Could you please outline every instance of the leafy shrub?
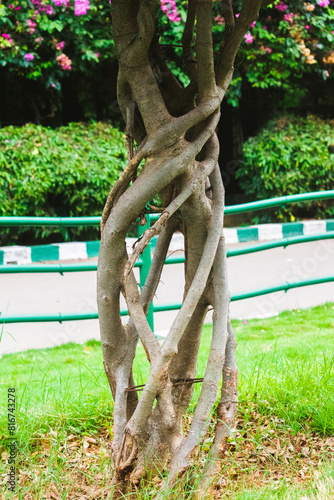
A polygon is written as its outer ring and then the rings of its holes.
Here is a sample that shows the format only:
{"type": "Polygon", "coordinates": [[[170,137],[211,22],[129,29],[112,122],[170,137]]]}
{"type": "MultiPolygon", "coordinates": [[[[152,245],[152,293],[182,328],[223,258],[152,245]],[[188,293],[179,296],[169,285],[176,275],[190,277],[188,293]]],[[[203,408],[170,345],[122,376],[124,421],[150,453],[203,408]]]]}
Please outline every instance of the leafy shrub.
{"type": "MultiPolygon", "coordinates": [[[[122,133],[106,123],[73,123],[55,130],[31,124],[20,127],[9,126],[0,130],[0,215],[5,216],[92,216],[101,214],[106,198],[112,185],[118,177],[125,164],[126,150],[122,133]]],[[[97,227],[66,230],[57,228],[14,229],[1,231],[1,244],[18,242],[36,244],[38,240],[51,241],[60,241],[60,235],[66,239],[90,238],[99,236],[97,227]]]]}
{"type": "MultiPolygon", "coordinates": [[[[270,122],[258,135],[249,139],[244,143],[243,150],[244,156],[237,174],[240,185],[251,199],[263,199],[301,193],[333,189],[334,181],[334,121],[326,121],[314,116],[302,117],[286,116],[270,122]]],[[[289,205],[284,208],[275,209],[274,215],[277,219],[290,221],[300,217],[326,218],[334,216],[333,201],[323,201],[289,205]]],[[[270,216],[268,212],[260,218],[263,221],[268,220],[270,216]]]]}

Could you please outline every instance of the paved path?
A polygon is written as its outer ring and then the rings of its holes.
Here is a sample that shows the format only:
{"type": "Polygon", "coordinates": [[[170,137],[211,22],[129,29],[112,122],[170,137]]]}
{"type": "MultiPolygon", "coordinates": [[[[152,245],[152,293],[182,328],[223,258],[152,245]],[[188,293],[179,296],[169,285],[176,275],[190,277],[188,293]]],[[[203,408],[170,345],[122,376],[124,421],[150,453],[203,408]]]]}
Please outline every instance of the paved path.
{"type": "MultiPolygon", "coordinates": [[[[62,276],[58,274],[32,274],[0,275],[0,311],[4,314],[34,314],[82,312],[96,310],[96,272],[82,272],[80,273],[69,273],[62,276]]],[[[286,249],[280,248],[228,259],[229,282],[232,295],[238,293],[291,281],[305,280],[314,277],[334,274],[334,240],[329,240],[290,246],[286,249]]],[[[58,323],[48,323],[12,324],[4,326],[2,340],[0,346],[0,354],[32,348],[48,347],[68,342],[84,342],[91,338],[99,339],[98,320],[87,320],[58,323]]],[[[248,318],[272,316],[283,310],[309,307],[334,300],[334,283],[327,283],[253,298],[231,303],[231,318],[248,318]]],[[[182,296],[183,274],[183,264],[165,266],[155,303],[179,302],[182,296]]],[[[177,311],[155,313],[155,332],[164,332],[169,328],[177,311]]]]}

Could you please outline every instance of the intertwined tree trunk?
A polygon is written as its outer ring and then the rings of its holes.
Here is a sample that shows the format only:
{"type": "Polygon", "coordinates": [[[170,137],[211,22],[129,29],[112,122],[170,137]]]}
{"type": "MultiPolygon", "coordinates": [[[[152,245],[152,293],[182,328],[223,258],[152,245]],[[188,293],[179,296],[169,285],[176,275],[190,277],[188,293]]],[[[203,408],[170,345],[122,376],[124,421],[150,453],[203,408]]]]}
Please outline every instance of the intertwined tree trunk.
{"type": "Polygon", "coordinates": [[[112,16],[113,34],[119,61],[118,100],[125,121],[128,144],[128,165],[111,190],[103,213],[101,227],[101,244],[98,268],[98,303],[104,364],[114,400],[113,436],[114,483],[118,492],[137,484],[142,477],[165,466],[169,458],[167,487],[173,486],[192,463],[196,450],[207,430],[211,411],[216,400],[221,379],[222,387],[217,412],[214,441],[203,475],[199,497],[203,496],[217,470],[237,409],[237,371],[235,357],[235,340],[229,317],[229,293],[226,268],[226,253],[223,233],[224,189],[218,165],[219,145],[215,130],[220,118],[220,105],[233,73],[233,65],[238,48],[251,24],[257,17],[262,0],[245,0],[236,23],[230,0],[222,1],[225,24],[224,37],[215,55],[212,40],[212,0],[189,0],[187,19],[182,40],[183,57],[191,82],[185,89],[171,72],[165,60],[156,29],[157,0],[112,0],[112,16]],[[161,347],[150,328],[145,315],[156,291],[172,235],[178,229],[185,237],[185,284],[183,305],[161,347]],[[213,331],[210,351],[199,398],[189,432],[183,435],[182,418],[192,397],[193,383],[179,384],[179,381],[194,379],[202,327],[209,305],[213,308],[213,331]],[[158,221],[145,232],[130,257],[126,250],[125,238],[131,224],[139,218],[144,221],[150,202],[158,194],[162,195],[164,207],[158,221]],[[139,400],[136,391],[128,391],[135,383],[132,370],[138,339],[143,343],[150,365],[150,372],[139,400]],[[144,287],[139,291],[133,272],[134,263],[154,235],[159,235],[151,268],[144,287]],[[125,297],[130,317],[126,326],[120,320],[120,294],[125,297]]]}

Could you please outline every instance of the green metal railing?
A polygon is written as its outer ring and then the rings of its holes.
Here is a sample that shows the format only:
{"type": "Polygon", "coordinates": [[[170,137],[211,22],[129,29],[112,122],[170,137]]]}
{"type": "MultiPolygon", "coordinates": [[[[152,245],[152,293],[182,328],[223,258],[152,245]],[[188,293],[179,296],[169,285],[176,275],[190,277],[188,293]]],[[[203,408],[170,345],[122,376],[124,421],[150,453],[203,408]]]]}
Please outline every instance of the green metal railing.
{"type": "MultiPolygon", "coordinates": [[[[253,202],[225,207],[224,213],[227,215],[260,210],[280,206],[284,206],[288,204],[310,201],[317,201],[327,199],[334,198],[334,190],[326,190],[328,191],[315,192],[291,195],[253,202]]],[[[99,225],[102,217],[95,216],[93,217],[0,217],[0,226],[61,226],[66,227],[99,225]]],[[[158,213],[150,216],[151,221],[157,220],[159,216],[158,213]]]]}
{"type": "MultiPolygon", "coordinates": [[[[16,323],[43,322],[57,322],[61,323],[66,321],[81,320],[98,319],[98,312],[94,311],[86,313],[76,313],[41,315],[37,316],[33,315],[14,315],[0,316],[0,323],[7,323],[5,324],[16,323]]],[[[288,282],[263,289],[258,289],[231,296],[231,301],[236,301],[281,291],[287,291],[291,289],[312,285],[334,282],[334,275],[322,277],[291,283],[288,282]]],[[[164,312],[174,310],[178,310],[182,307],[182,303],[170,303],[172,304],[151,305],[153,315],[154,312],[164,312]]],[[[127,309],[121,309],[120,314],[126,317],[128,313],[127,309]]]]}
{"type": "MultiPolygon", "coordinates": [[[[98,225],[101,217],[0,217],[0,226],[61,226],[65,227],[98,225]]],[[[289,203],[293,203],[334,198],[334,190],[315,193],[309,193],[287,196],[238,205],[225,207],[225,214],[233,214],[285,205],[289,203]]],[[[19,265],[0,265],[0,274],[27,273],[57,273],[89,271],[96,271],[97,263],[81,263],[79,264],[43,264],[19,265]]],[[[295,244],[334,238],[334,230],[325,233],[303,236],[290,237],[254,245],[227,250],[227,257],[238,256],[279,247],[285,247],[295,244]]],[[[43,315],[12,315],[0,316],[0,323],[47,322],[58,322],[78,320],[98,319],[98,312],[83,313],[43,315]]],[[[279,284],[268,288],[254,290],[232,296],[230,301],[235,301],[280,291],[286,291],[290,289],[334,281],[334,276],[327,276],[299,282],[279,284]]],[[[151,263],[153,245],[150,243],[142,254],[141,258],[136,262],[135,267],[139,267],[140,277],[140,285],[144,285],[151,263]]],[[[147,317],[152,330],[154,329],[154,312],[176,310],[180,309],[182,304],[169,304],[155,305],[151,302],[147,317]]],[[[158,214],[148,214],[146,226],[138,226],[138,236],[140,237],[151,223],[159,218],[158,214]]],[[[186,262],[184,256],[172,256],[166,259],[165,264],[178,264],[186,262]]],[[[122,308],[121,315],[126,316],[128,311],[122,308]]]]}

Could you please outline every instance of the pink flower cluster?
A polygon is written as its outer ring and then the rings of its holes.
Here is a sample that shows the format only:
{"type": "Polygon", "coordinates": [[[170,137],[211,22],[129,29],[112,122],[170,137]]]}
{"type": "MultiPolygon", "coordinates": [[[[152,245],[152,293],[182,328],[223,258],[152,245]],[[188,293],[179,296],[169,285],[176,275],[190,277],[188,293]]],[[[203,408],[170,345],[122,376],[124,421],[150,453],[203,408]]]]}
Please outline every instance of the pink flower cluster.
{"type": "Polygon", "coordinates": [[[330,0],[320,0],[318,3],[318,5],[322,7],[326,7],[330,5],[330,0]]]}
{"type": "Polygon", "coordinates": [[[216,19],[214,19],[217,24],[217,25],[221,25],[224,24],[224,17],[223,17],[219,15],[214,18],[216,19]]]}
{"type": "Polygon", "coordinates": [[[268,47],[266,47],[262,45],[259,48],[259,49],[261,52],[265,52],[269,54],[272,53],[272,49],[268,47]]]}
{"type": "Polygon", "coordinates": [[[283,12],[286,10],[287,10],[288,6],[282,1],[280,1],[276,6],[275,4],[275,8],[280,11],[283,12]]]}
{"type": "Polygon", "coordinates": [[[63,53],[56,57],[58,63],[64,71],[65,70],[71,70],[71,67],[72,61],[63,53]]]}
{"type": "Polygon", "coordinates": [[[79,16],[81,15],[85,15],[89,9],[90,5],[90,1],[88,0],[75,0],[75,15],[79,16]]]}
{"type": "Polygon", "coordinates": [[[177,10],[176,4],[176,0],[160,0],[161,4],[161,9],[172,22],[177,22],[181,21],[181,18],[177,10]]]}
{"type": "Polygon", "coordinates": [[[246,43],[250,44],[251,43],[252,43],[254,39],[251,33],[250,34],[249,32],[244,35],[244,36],[246,43]]]}
{"type": "Polygon", "coordinates": [[[290,23],[288,24],[292,24],[293,23],[293,19],[294,15],[293,13],[288,13],[290,14],[284,14],[284,20],[288,22],[290,23]]]}
{"type": "MultiPolygon", "coordinates": [[[[9,8],[12,9],[14,8],[14,5],[13,4],[9,4],[9,8]]],[[[15,10],[20,10],[21,8],[22,7],[19,6],[15,7],[15,10]]]]}
{"type": "Polygon", "coordinates": [[[32,53],[28,53],[24,55],[25,59],[28,61],[30,61],[34,59],[34,55],[32,53]]]}
{"type": "Polygon", "coordinates": [[[5,33],[1,34],[1,35],[4,39],[8,40],[9,43],[13,43],[13,39],[10,37],[11,36],[5,33]]]}
{"type": "Polygon", "coordinates": [[[58,42],[56,45],[57,50],[63,50],[65,45],[65,41],[60,41],[62,42],[58,42]]]}
{"type": "Polygon", "coordinates": [[[32,3],[36,8],[34,15],[34,19],[35,19],[37,14],[45,12],[48,15],[52,15],[54,11],[52,5],[48,4],[46,5],[41,2],[41,0],[31,0],[32,3]]]}
{"type": "Polygon", "coordinates": [[[70,0],[53,0],[54,4],[59,7],[63,5],[66,7],[68,7],[70,3],[70,0]]]}
{"type": "Polygon", "coordinates": [[[37,25],[37,23],[33,20],[32,19],[28,19],[26,22],[27,26],[28,24],[29,29],[29,33],[32,34],[33,34],[37,25]]]}

